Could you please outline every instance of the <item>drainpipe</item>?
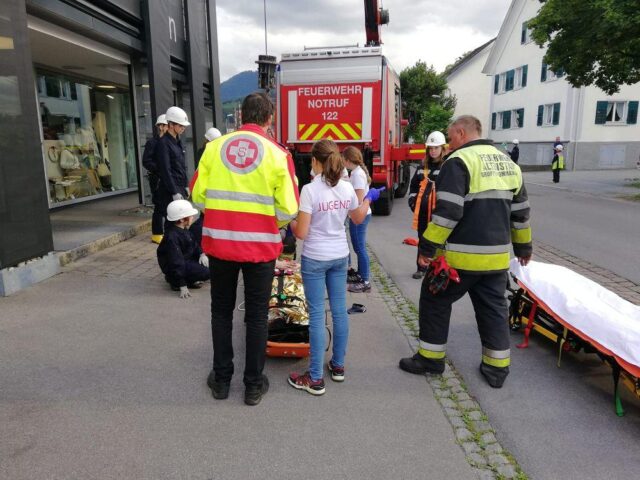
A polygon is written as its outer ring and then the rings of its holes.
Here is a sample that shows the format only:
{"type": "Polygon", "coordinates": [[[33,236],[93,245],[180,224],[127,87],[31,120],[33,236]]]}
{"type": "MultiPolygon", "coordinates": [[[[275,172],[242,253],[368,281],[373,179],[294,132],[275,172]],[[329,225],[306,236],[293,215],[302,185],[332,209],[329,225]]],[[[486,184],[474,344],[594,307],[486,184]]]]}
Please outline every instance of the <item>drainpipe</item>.
{"type": "Polygon", "coordinates": [[[578,90],[578,99],[576,111],[576,115],[574,121],[572,136],[569,140],[573,140],[574,142],[573,154],[572,171],[576,171],[576,164],[578,156],[578,144],[579,146],[578,138],[582,131],[583,118],[584,106],[584,87],[580,87],[578,90]]]}

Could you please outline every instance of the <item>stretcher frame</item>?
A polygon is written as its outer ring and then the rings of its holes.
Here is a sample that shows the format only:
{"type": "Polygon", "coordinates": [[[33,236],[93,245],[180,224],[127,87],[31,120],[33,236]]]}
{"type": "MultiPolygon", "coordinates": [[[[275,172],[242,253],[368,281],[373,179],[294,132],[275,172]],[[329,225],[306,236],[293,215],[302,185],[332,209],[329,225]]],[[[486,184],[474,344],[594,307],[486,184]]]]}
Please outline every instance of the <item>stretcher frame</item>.
{"type": "Polygon", "coordinates": [[[524,337],[522,342],[515,347],[523,349],[528,347],[530,334],[534,330],[556,344],[558,349],[557,368],[561,367],[562,353],[567,352],[578,352],[582,350],[586,353],[594,353],[605,363],[611,367],[613,384],[614,404],[616,415],[620,417],[624,416],[624,410],[618,388],[620,382],[640,399],[640,375],[637,367],[626,362],[555,314],[548,306],[512,274],[510,274],[517,285],[517,289],[510,288],[509,322],[511,330],[516,331],[524,328],[524,337]]]}

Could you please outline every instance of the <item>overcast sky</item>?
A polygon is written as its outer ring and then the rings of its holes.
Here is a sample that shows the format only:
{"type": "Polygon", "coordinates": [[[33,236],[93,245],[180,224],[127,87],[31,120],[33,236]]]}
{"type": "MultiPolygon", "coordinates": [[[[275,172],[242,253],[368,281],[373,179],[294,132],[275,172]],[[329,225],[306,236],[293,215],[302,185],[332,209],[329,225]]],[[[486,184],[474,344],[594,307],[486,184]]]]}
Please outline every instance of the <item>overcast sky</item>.
{"type": "MultiPolygon", "coordinates": [[[[381,0],[382,6],[389,10],[390,23],[382,28],[383,52],[398,72],[422,59],[440,71],[462,54],[479,46],[496,36],[510,4],[510,0],[381,0]]],[[[366,38],[364,23],[364,2],[360,0],[267,0],[267,31],[268,53],[280,59],[280,54],[300,51],[309,46],[364,45],[366,38]]],[[[221,77],[223,81],[239,72],[256,68],[255,62],[260,54],[265,54],[263,0],[216,0],[221,77]]]]}

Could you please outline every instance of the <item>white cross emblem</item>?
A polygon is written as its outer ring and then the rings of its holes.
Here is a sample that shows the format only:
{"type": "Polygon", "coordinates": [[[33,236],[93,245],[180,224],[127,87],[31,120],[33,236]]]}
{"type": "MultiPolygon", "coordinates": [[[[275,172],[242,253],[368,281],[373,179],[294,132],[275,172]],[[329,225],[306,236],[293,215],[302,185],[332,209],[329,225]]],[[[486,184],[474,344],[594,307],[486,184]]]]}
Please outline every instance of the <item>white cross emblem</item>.
{"type": "Polygon", "coordinates": [[[229,150],[229,156],[235,156],[234,163],[240,166],[244,166],[247,160],[253,160],[255,154],[255,150],[251,148],[249,143],[245,141],[240,141],[238,146],[231,146],[229,150]]]}
{"type": "Polygon", "coordinates": [[[221,157],[223,162],[228,168],[236,173],[245,174],[252,172],[258,167],[264,154],[262,144],[260,140],[255,140],[247,135],[235,135],[226,140],[223,145],[221,151],[221,157]]]}

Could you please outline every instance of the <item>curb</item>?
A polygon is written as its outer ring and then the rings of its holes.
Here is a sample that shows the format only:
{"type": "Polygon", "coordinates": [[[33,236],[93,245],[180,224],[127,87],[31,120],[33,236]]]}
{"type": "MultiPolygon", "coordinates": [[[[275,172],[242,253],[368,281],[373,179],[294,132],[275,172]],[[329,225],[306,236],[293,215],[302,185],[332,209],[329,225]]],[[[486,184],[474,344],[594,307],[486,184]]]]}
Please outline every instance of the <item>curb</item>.
{"type": "Polygon", "coordinates": [[[151,230],[151,220],[146,220],[125,230],[96,240],[67,251],[57,254],[61,266],[65,266],[72,262],[125,241],[139,234],[147,232],[151,230]]]}
{"type": "MultiPolygon", "coordinates": [[[[451,425],[458,444],[464,452],[467,461],[474,469],[480,480],[496,480],[511,479],[524,480],[529,479],[512,455],[500,445],[488,418],[477,401],[469,393],[461,375],[457,372],[450,360],[446,358],[446,366],[443,375],[425,375],[434,395],[451,425]]],[[[418,349],[418,309],[409,299],[405,297],[393,280],[383,269],[375,253],[368,247],[371,266],[372,280],[392,315],[402,330],[413,353],[418,349]]]]}

